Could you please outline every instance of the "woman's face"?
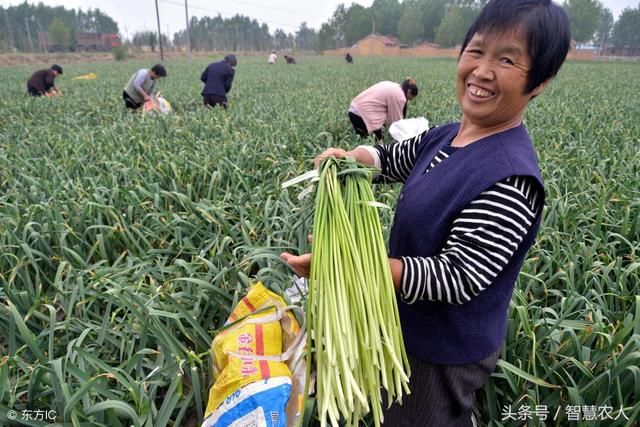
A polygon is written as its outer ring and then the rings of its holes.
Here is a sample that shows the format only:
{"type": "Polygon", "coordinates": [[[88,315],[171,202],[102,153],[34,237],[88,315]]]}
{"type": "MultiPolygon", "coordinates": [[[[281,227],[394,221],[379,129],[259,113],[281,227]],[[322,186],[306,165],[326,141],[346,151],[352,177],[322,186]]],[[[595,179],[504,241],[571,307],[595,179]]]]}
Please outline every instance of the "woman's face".
{"type": "Polygon", "coordinates": [[[499,128],[504,126],[519,125],[522,115],[530,99],[542,91],[543,84],[526,95],[527,76],[530,66],[530,59],[524,37],[518,30],[510,30],[503,33],[484,35],[475,34],[461,55],[457,67],[457,94],[463,113],[463,118],[481,127],[499,128]]]}

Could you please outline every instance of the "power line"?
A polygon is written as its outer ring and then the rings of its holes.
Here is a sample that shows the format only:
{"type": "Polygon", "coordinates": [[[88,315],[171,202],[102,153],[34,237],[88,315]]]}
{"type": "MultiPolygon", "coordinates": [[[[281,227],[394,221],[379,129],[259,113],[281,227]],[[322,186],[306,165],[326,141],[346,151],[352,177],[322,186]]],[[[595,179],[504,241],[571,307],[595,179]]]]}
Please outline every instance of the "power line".
{"type": "Polygon", "coordinates": [[[271,10],[275,10],[298,15],[303,15],[325,19],[324,16],[314,14],[306,12],[298,11],[262,5],[254,3],[244,1],[236,0],[223,0],[229,2],[246,5],[258,7],[267,9],[271,10]]]}
{"type": "MultiPolygon", "coordinates": [[[[190,4],[189,8],[217,14],[218,14],[227,18],[232,18],[233,16],[228,13],[217,10],[210,9],[197,6],[191,6],[190,4]]],[[[265,20],[260,20],[264,23],[272,24],[272,25],[280,27],[287,27],[296,29],[300,28],[297,26],[265,20]]],[[[167,0],[159,0],[160,2],[171,5],[183,7],[184,5],[175,1],[167,0]]]]}
{"type": "MultiPolygon", "coordinates": [[[[233,16],[231,14],[217,10],[210,9],[197,6],[190,6],[190,8],[207,12],[218,14],[227,18],[232,18],[233,16]]],[[[288,27],[297,29],[298,27],[287,24],[279,23],[276,22],[263,20],[263,22],[275,25],[288,27]]],[[[169,4],[182,7],[182,4],[175,2],[177,1],[165,0],[159,0],[163,3],[169,4]]]]}

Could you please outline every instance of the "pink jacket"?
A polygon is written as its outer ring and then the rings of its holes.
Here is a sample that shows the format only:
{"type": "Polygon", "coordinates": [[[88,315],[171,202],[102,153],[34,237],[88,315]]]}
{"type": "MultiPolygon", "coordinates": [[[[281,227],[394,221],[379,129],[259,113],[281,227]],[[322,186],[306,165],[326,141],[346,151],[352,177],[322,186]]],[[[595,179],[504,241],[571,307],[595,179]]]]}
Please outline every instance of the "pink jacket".
{"type": "Polygon", "coordinates": [[[403,110],[407,100],[400,84],[389,81],[382,81],[370,87],[355,97],[351,103],[350,109],[355,111],[363,120],[369,133],[381,129],[384,124],[388,125],[403,118],[403,110]]]}

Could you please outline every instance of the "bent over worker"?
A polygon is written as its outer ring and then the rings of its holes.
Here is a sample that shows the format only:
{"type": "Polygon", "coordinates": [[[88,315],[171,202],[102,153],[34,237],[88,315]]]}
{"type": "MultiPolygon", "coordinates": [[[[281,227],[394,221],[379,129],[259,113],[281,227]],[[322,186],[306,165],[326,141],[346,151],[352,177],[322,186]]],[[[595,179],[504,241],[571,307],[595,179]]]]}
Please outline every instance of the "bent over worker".
{"type": "Polygon", "coordinates": [[[208,65],[201,75],[201,80],[205,85],[202,91],[203,102],[206,107],[214,107],[220,104],[225,110],[228,106],[227,94],[231,90],[235,72],[234,68],[237,66],[237,59],[235,55],[229,53],[222,61],[211,63],[208,65]]]}
{"type": "Polygon", "coordinates": [[[157,80],[168,75],[164,66],[160,64],[156,64],[150,69],[141,69],[134,73],[125,87],[123,91],[123,99],[127,108],[132,110],[136,110],[142,107],[145,102],[150,101],[154,93],[156,80],[157,80]]]}
{"type": "Polygon", "coordinates": [[[54,81],[56,77],[63,74],[63,70],[60,65],[54,64],[50,68],[37,71],[33,73],[27,83],[27,90],[30,96],[57,96],[62,95],[61,91],[55,86],[54,81]]]}

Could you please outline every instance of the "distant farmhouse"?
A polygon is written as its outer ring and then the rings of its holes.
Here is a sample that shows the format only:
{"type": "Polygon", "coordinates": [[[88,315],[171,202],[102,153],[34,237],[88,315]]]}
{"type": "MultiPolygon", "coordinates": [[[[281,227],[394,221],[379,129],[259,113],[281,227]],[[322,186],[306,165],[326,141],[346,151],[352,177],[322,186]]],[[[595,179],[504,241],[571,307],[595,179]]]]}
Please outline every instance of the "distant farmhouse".
{"type": "Polygon", "coordinates": [[[347,52],[354,56],[362,57],[367,56],[436,56],[457,57],[459,49],[441,49],[438,44],[429,43],[425,43],[412,47],[402,44],[397,38],[378,34],[370,34],[357,42],[351,47],[323,51],[323,55],[330,56],[344,56],[347,52]]]}
{"type": "MultiPolygon", "coordinates": [[[[324,51],[322,55],[329,56],[343,56],[349,53],[354,57],[379,56],[391,57],[396,56],[435,57],[449,57],[458,58],[460,51],[460,45],[453,48],[441,48],[438,44],[432,43],[424,43],[410,47],[400,42],[397,38],[378,34],[370,34],[357,42],[349,48],[342,48],[324,51]]],[[[576,45],[573,41],[568,58],[571,59],[590,60],[600,56],[615,55],[626,56],[638,53],[636,48],[634,52],[630,49],[616,51],[611,47],[605,47],[600,54],[595,50],[576,49],[576,45]]]]}
{"type": "Polygon", "coordinates": [[[399,56],[401,48],[406,48],[406,45],[402,45],[398,39],[394,37],[375,34],[370,34],[356,43],[356,52],[358,56],[399,56]]]}

